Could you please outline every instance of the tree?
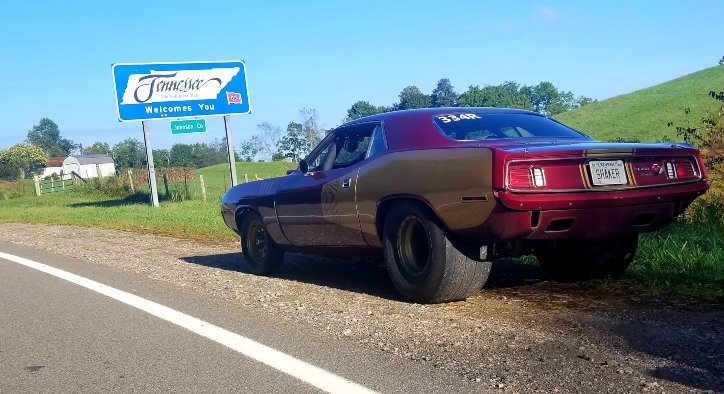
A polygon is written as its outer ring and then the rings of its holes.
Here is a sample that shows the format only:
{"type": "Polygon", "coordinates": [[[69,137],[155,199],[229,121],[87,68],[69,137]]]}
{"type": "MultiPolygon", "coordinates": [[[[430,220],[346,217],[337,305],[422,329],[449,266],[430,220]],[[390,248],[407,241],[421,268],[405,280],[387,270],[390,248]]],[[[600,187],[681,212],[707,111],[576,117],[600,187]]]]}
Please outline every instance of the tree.
{"type": "Polygon", "coordinates": [[[720,65],[724,65],[724,57],[723,55],[722,59],[719,60],[718,64],[720,65]]]}
{"type": "MultiPolygon", "coordinates": [[[[225,136],[220,139],[216,138],[209,144],[209,148],[213,157],[213,165],[224,163],[228,163],[227,140],[225,136]]],[[[234,151],[236,158],[240,157],[238,152],[234,151]]]]}
{"type": "Polygon", "coordinates": [[[326,134],[324,128],[319,124],[317,111],[314,109],[309,109],[303,108],[299,111],[299,115],[302,119],[302,132],[307,144],[305,154],[312,150],[326,134]]]}
{"type": "Polygon", "coordinates": [[[513,81],[507,81],[500,85],[499,84],[499,88],[506,93],[509,98],[509,104],[504,107],[511,108],[524,109],[528,110],[532,110],[532,106],[528,99],[526,95],[522,90],[522,86],[513,81]]]}
{"type": "Polygon", "coordinates": [[[42,149],[48,157],[58,157],[67,156],[77,147],[72,141],[61,137],[58,125],[48,118],[42,118],[38,124],[33,126],[33,128],[28,132],[26,142],[42,149]]]}
{"type": "Polygon", "coordinates": [[[526,94],[534,110],[545,115],[555,115],[580,106],[580,102],[576,100],[571,92],[558,91],[556,87],[551,82],[542,82],[535,86],[526,86],[522,89],[526,94]]]}
{"type": "Polygon", "coordinates": [[[275,153],[277,153],[277,144],[281,137],[282,131],[280,127],[269,122],[265,121],[257,125],[259,132],[247,140],[243,141],[240,145],[240,158],[245,161],[251,162],[256,160],[267,161],[273,161],[275,153]]]}
{"type": "Polygon", "coordinates": [[[580,96],[576,99],[577,103],[577,107],[581,107],[597,102],[597,101],[598,100],[583,96],[580,96]]]}
{"type": "Polygon", "coordinates": [[[168,149],[153,149],[153,154],[154,168],[165,168],[170,166],[170,153],[168,149]]]}
{"type": "Polygon", "coordinates": [[[44,151],[39,147],[23,143],[19,143],[3,151],[0,151],[0,171],[6,176],[12,179],[19,178],[23,180],[26,176],[40,172],[47,163],[48,160],[44,151]]]}
{"type": "Polygon", "coordinates": [[[458,94],[454,90],[448,78],[443,78],[438,81],[436,87],[433,91],[431,95],[431,103],[432,107],[454,107],[458,106],[458,100],[457,102],[458,94]]]}
{"type": "Polygon", "coordinates": [[[250,162],[254,161],[255,157],[257,156],[261,149],[260,145],[260,141],[252,135],[252,138],[241,142],[240,147],[239,156],[242,161],[250,162]]]}
{"type": "Polygon", "coordinates": [[[699,148],[710,175],[714,180],[718,180],[724,173],[724,92],[720,92],[710,91],[708,96],[717,102],[711,109],[705,112],[705,116],[700,120],[704,127],[694,127],[689,121],[690,108],[685,108],[685,117],[683,125],[676,126],[673,121],[667,124],[668,127],[675,126],[678,136],[682,136],[685,142],[693,144],[699,148]]]}
{"type": "Polygon", "coordinates": [[[190,167],[194,166],[193,153],[193,149],[191,145],[181,143],[177,143],[172,146],[170,153],[170,165],[174,167],[190,167]]]}
{"type": "Polygon", "coordinates": [[[513,82],[505,82],[503,85],[493,86],[488,85],[482,88],[478,86],[470,86],[468,90],[459,96],[459,105],[462,107],[488,107],[511,108],[532,109],[526,95],[519,90],[517,84],[513,82]]]}
{"type": "Polygon", "coordinates": [[[399,100],[398,109],[403,110],[409,109],[424,108],[429,108],[431,104],[431,97],[422,93],[418,87],[412,85],[403,89],[399,96],[400,102],[399,100]]]}
{"type": "Polygon", "coordinates": [[[83,154],[111,154],[112,150],[108,143],[96,142],[95,142],[90,146],[88,147],[83,150],[83,154]]]}
{"type": "Polygon", "coordinates": [[[381,106],[377,107],[373,105],[366,101],[357,101],[347,112],[347,116],[345,121],[349,121],[361,118],[363,117],[375,115],[381,113],[387,112],[388,107],[381,106]]]}
{"type": "Polygon", "coordinates": [[[280,139],[278,143],[278,151],[282,153],[286,157],[290,157],[295,162],[299,162],[300,158],[307,152],[308,147],[308,143],[304,134],[302,124],[294,122],[290,122],[287,127],[287,134],[280,139]]]}
{"type": "Polygon", "coordinates": [[[142,142],[134,138],[130,138],[130,137],[114,145],[112,149],[112,154],[118,168],[130,168],[139,169],[146,165],[145,145],[142,142]]]}

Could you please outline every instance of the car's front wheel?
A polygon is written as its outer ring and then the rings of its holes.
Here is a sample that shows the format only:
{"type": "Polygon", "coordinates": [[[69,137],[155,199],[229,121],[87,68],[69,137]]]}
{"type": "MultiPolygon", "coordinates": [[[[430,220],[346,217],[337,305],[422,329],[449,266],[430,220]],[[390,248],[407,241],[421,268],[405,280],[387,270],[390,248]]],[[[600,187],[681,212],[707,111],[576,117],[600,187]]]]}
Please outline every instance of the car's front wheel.
{"type": "Polygon", "coordinates": [[[534,247],[535,254],[541,266],[552,279],[567,282],[621,276],[633,260],[638,246],[638,234],[595,240],[567,240],[537,241],[534,247]]]}
{"type": "Polygon", "coordinates": [[[385,221],[383,235],[385,261],[392,281],[397,290],[408,300],[419,303],[430,303],[462,300],[480,291],[489,276],[491,265],[490,261],[477,261],[470,258],[460,250],[461,246],[455,244],[429,209],[421,204],[411,202],[397,203],[391,210],[385,221]]]}
{"type": "Polygon", "coordinates": [[[249,212],[244,217],[240,226],[241,232],[241,245],[242,251],[248,270],[252,273],[257,275],[270,276],[275,274],[278,270],[283,260],[284,252],[274,241],[268,234],[267,230],[260,215],[255,212],[249,212]]]}

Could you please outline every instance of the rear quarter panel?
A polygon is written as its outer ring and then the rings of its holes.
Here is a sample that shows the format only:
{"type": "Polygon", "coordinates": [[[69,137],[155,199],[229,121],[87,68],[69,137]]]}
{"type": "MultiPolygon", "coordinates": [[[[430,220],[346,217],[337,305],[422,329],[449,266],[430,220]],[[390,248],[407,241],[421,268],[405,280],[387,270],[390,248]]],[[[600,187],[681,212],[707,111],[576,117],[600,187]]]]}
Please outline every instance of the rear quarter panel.
{"type": "Polygon", "coordinates": [[[379,203],[392,198],[415,198],[429,205],[447,228],[453,231],[479,226],[486,220],[496,203],[492,187],[492,152],[485,148],[445,148],[436,149],[400,151],[387,153],[374,159],[360,169],[357,185],[357,199],[360,224],[365,239],[370,245],[377,246],[381,245],[377,222],[384,219],[377,217],[379,203]],[[461,197],[483,197],[483,201],[463,202],[461,197]]]}

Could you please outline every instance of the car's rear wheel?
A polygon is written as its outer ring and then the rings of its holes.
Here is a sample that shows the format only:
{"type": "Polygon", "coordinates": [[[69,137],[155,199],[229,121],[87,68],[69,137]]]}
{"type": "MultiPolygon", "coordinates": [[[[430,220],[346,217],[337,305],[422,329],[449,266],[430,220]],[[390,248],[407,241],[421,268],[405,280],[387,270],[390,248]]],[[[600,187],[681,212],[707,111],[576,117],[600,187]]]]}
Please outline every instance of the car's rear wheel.
{"type": "Polygon", "coordinates": [[[475,261],[461,251],[464,247],[454,242],[427,207],[413,202],[397,203],[391,208],[384,223],[383,238],[385,260],[390,277],[397,290],[408,300],[419,303],[432,303],[462,300],[480,291],[489,276],[491,263],[487,261],[475,261]]]}
{"type": "Polygon", "coordinates": [[[567,282],[621,276],[633,260],[638,246],[638,234],[596,240],[568,240],[538,241],[534,246],[535,254],[541,266],[552,279],[567,282]]]}
{"type": "Polygon", "coordinates": [[[270,276],[275,274],[278,270],[283,260],[284,252],[274,241],[268,234],[267,230],[260,215],[255,212],[249,212],[244,217],[240,226],[241,232],[241,245],[242,251],[248,270],[252,273],[257,275],[270,276]]]}

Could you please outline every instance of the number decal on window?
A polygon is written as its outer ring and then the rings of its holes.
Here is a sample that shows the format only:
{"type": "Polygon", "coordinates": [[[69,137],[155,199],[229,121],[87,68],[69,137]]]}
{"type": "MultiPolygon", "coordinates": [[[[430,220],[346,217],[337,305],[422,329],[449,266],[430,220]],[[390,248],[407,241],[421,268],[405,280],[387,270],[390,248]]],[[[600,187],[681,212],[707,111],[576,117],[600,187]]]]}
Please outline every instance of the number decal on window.
{"type": "Polygon", "coordinates": [[[466,114],[458,114],[440,115],[436,117],[444,123],[448,123],[455,122],[462,120],[482,119],[476,114],[468,113],[470,114],[466,114]]]}

